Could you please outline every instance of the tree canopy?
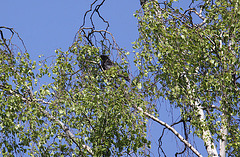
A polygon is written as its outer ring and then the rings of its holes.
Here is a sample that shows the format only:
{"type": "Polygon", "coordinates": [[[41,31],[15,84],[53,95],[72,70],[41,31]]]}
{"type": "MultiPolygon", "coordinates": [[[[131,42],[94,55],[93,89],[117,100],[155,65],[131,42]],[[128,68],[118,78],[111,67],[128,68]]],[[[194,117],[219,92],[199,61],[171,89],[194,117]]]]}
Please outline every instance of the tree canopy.
{"type": "MultiPolygon", "coordinates": [[[[29,52],[17,52],[15,46],[12,42],[12,36],[17,36],[24,46],[24,41],[13,28],[0,26],[0,101],[1,106],[0,115],[0,129],[1,136],[0,145],[2,155],[13,156],[22,154],[49,156],[150,156],[151,141],[147,140],[147,124],[150,119],[161,125],[168,130],[182,142],[184,149],[174,155],[184,154],[187,156],[189,152],[198,156],[203,156],[189,140],[189,135],[197,136],[204,142],[206,150],[209,156],[239,156],[240,148],[239,113],[239,91],[240,84],[239,66],[240,12],[238,0],[209,0],[189,1],[189,8],[175,7],[175,1],[140,1],[142,7],[134,13],[138,21],[139,38],[133,43],[134,52],[130,52],[120,47],[112,34],[108,31],[109,23],[101,16],[99,8],[104,5],[105,0],[95,0],[83,17],[83,24],[77,32],[74,42],[67,51],[55,50],[55,56],[44,58],[39,62],[32,61],[29,52]],[[169,101],[169,105],[180,110],[181,120],[173,124],[167,124],[159,118],[158,106],[163,98],[169,101]],[[106,55],[114,59],[114,65],[109,69],[103,68],[101,62],[101,55],[106,55]],[[97,15],[106,25],[105,29],[97,30],[93,21],[93,15],[97,15]],[[174,125],[183,125],[184,136],[180,134],[174,125]],[[120,70],[123,76],[129,75],[129,82],[119,75],[120,70]],[[4,37],[4,32],[9,32],[13,35],[9,38],[4,37]],[[86,26],[86,19],[90,21],[91,26],[86,26]],[[128,66],[134,67],[134,73],[128,66]],[[91,15],[89,19],[87,19],[87,15],[91,15]],[[132,59],[129,54],[134,55],[132,59]]],[[[159,155],[168,156],[159,143],[159,155]]],[[[159,134],[160,143],[163,137],[159,134]]]]}

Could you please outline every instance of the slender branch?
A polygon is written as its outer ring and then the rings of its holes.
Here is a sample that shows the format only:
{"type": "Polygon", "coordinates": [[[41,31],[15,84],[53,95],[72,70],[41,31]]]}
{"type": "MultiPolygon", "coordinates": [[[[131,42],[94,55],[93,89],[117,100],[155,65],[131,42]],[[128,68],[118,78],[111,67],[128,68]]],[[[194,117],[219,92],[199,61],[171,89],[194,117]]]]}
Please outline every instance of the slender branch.
{"type": "Polygon", "coordinates": [[[85,12],[83,20],[83,23],[81,27],[79,28],[81,28],[85,25],[86,21],[86,17],[88,13],[92,11],[92,6],[99,0],[95,0],[90,6],[90,9],[89,10],[85,12]]]}
{"type": "Polygon", "coordinates": [[[6,38],[5,40],[2,30],[0,30],[0,32],[1,38],[3,42],[10,54],[11,55],[12,55],[12,51],[10,50],[9,46],[6,42],[6,38]]]}
{"type": "Polygon", "coordinates": [[[198,157],[202,157],[202,156],[190,143],[186,140],[172,127],[166,123],[160,120],[152,115],[145,111],[143,111],[143,109],[134,105],[134,108],[139,111],[143,113],[144,115],[153,120],[161,125],[165,126],[166,128],[176,135],[179,139],[181,141],[188,147],[194,152],[192,153],[195,153],[198,157]]]}
{"type": "Polygon", "coordinates": [[[202,16],[201,12],[202,13],[202,10],[200,10],[200,12],[197,12],[195,8],[189,8],[191,9],[187,9],[184,14],[187,12],[194,12],[197,16],[198,14],[199,18],[202,18],[200,19],[204,20],[206,19],[202,16]]]}
{"type": "MultiPolygon", "coordinates": [[[[182,122],[181,121],[183,122],[184,132],[186,140],[188,141],[188,134],[186,128],[186,123],[183,119],[178,122],[182,122]]],[[[185,145],[183,146],[185,146],[183,150],[180,152],[175,153],[175,157],[177,157],[177,156],[182,154],[187,150],[187,146],[185,145]]]]}
{"type": "MultiPolygon", "coordinates": [[[[15,32],[15,35],[16,33],[19,40],[20,40],[24,48],[25,52],[27,52],[27,50],[24,42],[18,33],[12,28],[7,27],[3,26],[0,26],[0,29],[6,29],[10,31],[12,34],[10,38],[10,42],[15,32]]],[[[1,38],[4,40],[7,40],[3,38],[3,34],[1,30],[0,30],[1,34],[1,38]]],[[[11,50],[8,48],[7,46],[8,50],[11,50]]]]}

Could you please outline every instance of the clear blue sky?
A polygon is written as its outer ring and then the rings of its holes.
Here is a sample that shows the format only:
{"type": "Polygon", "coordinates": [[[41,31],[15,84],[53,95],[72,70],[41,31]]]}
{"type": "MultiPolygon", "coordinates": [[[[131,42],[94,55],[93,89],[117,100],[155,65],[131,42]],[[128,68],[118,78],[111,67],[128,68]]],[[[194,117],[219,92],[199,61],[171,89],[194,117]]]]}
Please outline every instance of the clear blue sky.
{"type": "MultiPolygon", "coordinates": [[[[38,56],[42,54],[46,57],[54,54],[54,50],[60,48],[63,50],[67,50],[72,43],[75,35],[77,31],[82,24],[84,14],[89,8],[90,4],[94,0],[73,0],[69,1],[63,0],[43,0],[39,1],[27,0],[6,0],[1,2],[0,19],[0,26],[12,27],[16,30],[24,41],[32,60],[38,60],[38,56]]],[[[139,0],[106,0],[105,4],[100,10],[103,16],[110,24],[109,30],[114,36],[120,47],[124,48],[132,52],[132,46],[131,42],[135,41],[138,37],[137,24],[137,20],[133,15],[140,7],[139,0]]],[[[182,143],[174,137],[172,133],[167,131],[163,143],[163,147],[166,152],[167,156],[173,156],[176,151],[176,140],[179,145],[182,143]]],[[[154,144],[158,139],[163,128],[154,122],[150,122],[151,126],[148,130],[151,130],[148,136],[152,140],[153,144],[151,151],[153,156],[158,156],[157,151],[157,145],[154,144]]],[[[170,123],[172,123],[172,116],[170,107],[166,108],[163,106],[170,105],[163,100],[161,107],[157,107],[161,110],[160,119],[170,123]]],[[[207,155],[202,142],[196,142],[200,152],[205,156],[207,155]]],[[[180,115],[177,111],[173,109],[174,120],[180,115]]]]}

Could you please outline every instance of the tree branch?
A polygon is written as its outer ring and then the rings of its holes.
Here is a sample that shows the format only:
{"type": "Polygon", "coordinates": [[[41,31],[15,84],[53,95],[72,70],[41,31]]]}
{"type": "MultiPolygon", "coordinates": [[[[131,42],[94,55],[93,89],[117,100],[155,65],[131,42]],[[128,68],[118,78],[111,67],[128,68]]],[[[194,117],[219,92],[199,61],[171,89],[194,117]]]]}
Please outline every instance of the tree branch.
{"type": "MultiPolygon", "coordinates": [[[[88,150],[86,151],[92,155],[94,155],[94,154],[91,148],[87,145],[85,145],[79,146],[78,142],[76,141],[76,137],[74,135],[66,125],[61,121],[49,113],[40,106],[38,106],[38,109],[48,118],[56,122],[62,129],[69,138],[76,144],[80,151],[81,149],[81,147],[86,150],[88,150]]],[[[4,90],[4,89],[10,93],[11,94],[21,98],[23,101],[34,102],[41,102],[45,104],[52,104],[49,102],[47,102],[41,99],[33,99],[33,97],[31,89],[28,87],[29,92],[28,92],[30,96],[31,100],[30,100],[19,93],[18,93],[11,89],[10,90],[6,87],[5,86],[0,84],[0,89],[4,90]]]]}
{"type": "Polygon", "coordinates": [[[202,156],[190,143],[186,140],[172,127],[166,123],[160,120],[147,112],[143,111],[143,109],[134,105],[134,108],[140,112],[142,112],[144,115],[153,120],[161,125],[165,126],[166,128],[176,135],[179,139],[181,141],[188,147],[194,152],[192,153],[195,153],[198,157],[202,157],[202,156]]]}

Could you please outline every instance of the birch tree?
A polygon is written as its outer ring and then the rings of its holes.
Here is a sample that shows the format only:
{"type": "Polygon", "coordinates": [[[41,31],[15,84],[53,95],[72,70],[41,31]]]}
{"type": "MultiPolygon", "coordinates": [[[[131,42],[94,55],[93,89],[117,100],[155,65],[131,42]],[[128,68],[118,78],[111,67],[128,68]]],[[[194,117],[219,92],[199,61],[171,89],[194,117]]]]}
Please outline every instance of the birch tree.
{"type": "MultiPolygon", "coordinates": [[[[182,117],[194,130],[194,134],[198,135],[204,142],[209,156],[239,156],[239,72],[239,1],[229,1],[221,0],[213,1],[205,0],[203,1],[189,1],[189,8],[185,9],[173,7],[175,1],[160,3],[156,1],[152,2],[147,2],[143,7],[143,13],[139,12],[136,16],[139,21],[139,28],[140,36],[138,40],[135,44],[135,48],[140,51],[136,53],[136,61],[140,71],[140,77],[146,84],[144,85],[158,91],[159,96],[163,95],[174,105],[180,108],[182,117]]],[[[156,96],[157,92],[153,94],[149,91],[149,96],[156,96]]]]}
{"type": "MultiPolygon", "coordinates": [[[[135,52],[126,51],[118,45],[114,36],[108,29],[110,25],[102,15],[100,8],[105,4],[105,0],[96,0],[91,3],[90,8],[83,17],[83,24],[77,32],[73,43],[67,51],[56,50],[55,55],[42,58],[40,62],[32,61],[27,49],[20,51],[16,48],[13,39],[18,39],[25,48],[24,39],[12,28],[0,26],[0,106],[0,133],[2,138],[0,142],[1,154],[5,156],[20,156],[27,155],[38,156],[151,156],[150,150],[151,142],[147,138],[147,124],[150,119],[170,131],[186,147],[180,152],[176,152],[175,157],[181,154],[188,155],[186,149],[197,156],[204,156],[188,138],[189,134],[197,136],[204,142],[206,150],[209,156],[239,156],[240,149],[239,114],[239,34],[240,2],[236,0],[198,1],[190,1],[188,9],[176,8],[174,1],[159,2],[154,0],[148,1],[140,0],[141,6],[135,15],[138,20],[139,37],[133,45],[135,52]],[[168,100],[170,105],[180,110],[181,114],[181,121],[169,125],[158,117],[162,112],[158,110],[159,102],[164,98],[168,100]],[[114,66],[105,71],[101,64],[101,55],[107,55],[114,62],[114,66]],[[95,21],[96,17],[103,22],[105,27],[99,30],[95,21]],[[120,70],[130,78],[128,83],[123,77],[119,77],[120,70]],[[183,124],[183,135],[173,126],[183,124]],[[129,54],[134,55],[132,60],[129,54]],[[190,129],[187,133],[186,126],[190,129]],[[9,38],[5,34],[10,34],[9,38]]],[[[159,155],[167,156],[162,148],[159,155]]],[[[159,133],[160,141],[162,136],[159,133]]]]}

